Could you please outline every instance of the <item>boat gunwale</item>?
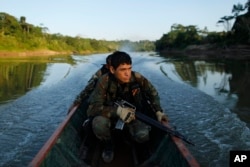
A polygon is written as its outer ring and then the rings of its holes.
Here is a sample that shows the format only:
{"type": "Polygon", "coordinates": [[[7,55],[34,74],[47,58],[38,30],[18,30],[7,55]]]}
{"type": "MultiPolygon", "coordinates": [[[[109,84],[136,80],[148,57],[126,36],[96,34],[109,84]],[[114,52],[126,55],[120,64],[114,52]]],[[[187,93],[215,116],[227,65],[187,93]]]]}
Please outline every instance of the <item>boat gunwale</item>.
{"type": "Polygon", "coordinates": [[[70,121],[72,117],[76,112],[77,109],[79,105],[79,103],[72,108],[64,120],[60,124],[56,129],[54,132],[42,147],[36,155],[29,165],[29,167],[36,167],[40,166],[43,161],[46,157],[49,152],[57,141],[57,140],[63,132],[63,131],[67,125],[70,121]]]}
{"type": "MultiPolygon", "coordinates": [[[[191,153],[187,148],[183,141],[179,138],[172,135],[171,134],[171,138],[172,140],[175,144],[177,148],[186,160],[190,167],[200,167],[199,163],[197,161],[191,153]]],[[[163,125],[169,128],[171,128],[168,124],[167,122],[161,122],[163,125]]]]}

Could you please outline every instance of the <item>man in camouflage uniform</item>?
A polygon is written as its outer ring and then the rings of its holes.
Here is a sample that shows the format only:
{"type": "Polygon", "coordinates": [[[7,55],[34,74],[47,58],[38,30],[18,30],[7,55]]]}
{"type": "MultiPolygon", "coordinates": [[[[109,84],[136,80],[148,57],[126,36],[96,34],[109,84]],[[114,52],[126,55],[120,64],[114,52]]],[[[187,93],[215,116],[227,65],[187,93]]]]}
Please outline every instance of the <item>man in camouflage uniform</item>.
{"type": "Polygon", "coordinates": [[[93,93],[90,98],[90,103],[88,108],[87,113],[89,117],[93,117],[92,126],[93,131],[97,138],[104,142],[104,149],[102,155],[103,160],[106,162],[112,162],[114,154],[112,142],[111,129],[114,125],[117,120],[120,119],[124,121],[126,127],[128,127],[130,133],[134,140],[140,143],[148,141],[149,137],[149,133],[150,127],[140,121],[135,119],[135,110],[131,108],[114,105],[115,101],[123,99],[136,106],[136,110],[143,112],[142,99],[146,96],[150,101],[156,112],[154,114],[158,121],[168,121],[167,116],[163,113],[160,105],[160,101],[158,93],[151,83],[147,79],[137,72],[132,72],[132,62],[131,58],[128,54],[124,52],[116,51],[111,56],[111,61],[110,72],[102,76],[98,81],[93,93]]]}

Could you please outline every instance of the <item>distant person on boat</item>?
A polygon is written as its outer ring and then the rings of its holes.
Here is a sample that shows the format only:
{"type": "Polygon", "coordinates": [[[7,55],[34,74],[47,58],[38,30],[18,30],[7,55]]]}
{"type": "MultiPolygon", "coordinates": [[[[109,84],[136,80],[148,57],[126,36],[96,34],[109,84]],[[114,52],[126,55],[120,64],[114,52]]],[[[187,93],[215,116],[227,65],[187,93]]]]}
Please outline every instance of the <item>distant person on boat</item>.
{"type": "Polygon", "coordinates": [[[114,155],[114,148],[113,139],[111,134],[111,130],[115,127],[116,122],[120,119],[125,122],[125,128],[127,128],[129,133],[136,142],[140,143],[144,143],[149,140],[149,136],[150,126],[140,121],[135,118],[135,109],[128,107],[121,107],[113,104],[118,100],[125,100],[130,103],[136,106],[136,111],[144,112],[145,108],[143,108],[144,105],[143,100],[146,96],[154,108],[156,112],[151,111],[151,116],[160,121],[168,121],[168,117],[164,114],[162,109],[160,105],[160,99],[157,91],[151,83],[143,76],[140,73],[132,71],[132,61],[130,56],[126,52],[116,51],[111,55],[111,59],[110,72],[102,76],[98,81],[93,92],[90,97],[90,102],[89,107],[87,111],[88,116],[93,118],[92,123],[92,129],[96,137],[101,140],[104,144],[104,149],[102,155],[103,160],[106,162],[112,162],[114,155]]]}
{"type": "Polygon", "coordinates": [[[106,58],[106,64],[103,64],[101,68],[97,70],[95,74],[93,75],[92,76],[85,87],[76,98],[73,103],[68,110],[68,114],[70,112],[72,108],[78,104],[80,104],[84,99],[88,98],[88,97],[94,89],[97,82],[100,77],[105,74],[109,72],[109,68],[111,63],[111,55],[108,55],[106,58]]]}

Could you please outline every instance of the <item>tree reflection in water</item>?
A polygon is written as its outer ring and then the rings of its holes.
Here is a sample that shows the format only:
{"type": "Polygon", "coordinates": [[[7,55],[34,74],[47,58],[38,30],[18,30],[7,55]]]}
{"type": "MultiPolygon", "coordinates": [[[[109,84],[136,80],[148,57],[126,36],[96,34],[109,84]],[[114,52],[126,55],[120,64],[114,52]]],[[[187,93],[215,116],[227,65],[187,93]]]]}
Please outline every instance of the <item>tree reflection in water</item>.
{"type": "Polygon", "coordinates": [[[183,83],[187,83],[191,85],[213,97],[218,101],[239,115],[239,117],[250,125],[250,101],[249,103],[250,95],[250,67],[248,61],[232,61],[228,60],[214,61],[190,60],[170,60],[171,61],[161,63],[161,67],[160,68],[164,75],[173,80],[179,82],[183,83]]]}
{"type": "Polygon", "coordinates": [[[44,74],[48,66],[48,63],[61,63],[66,62],[70,64],[75,64],[70,56],[68,56],[40,57],[36,56],[38,57],[12,58],[1,58],[0,61],[0,103],[5,103],[23,95],[31,89],[38,86],[42,83],[44,76],[44,74]]]}
{"type": "Polygon", "coordinates": [[[0,85],[1,89],[0,92],[1,96],[0,97],[0,102],[3,102],[8,101],[24,94],[32,88],[37,86],[42,82],[43,78],[43,74],[46,69],[47,64],[35,63],[0,63],[0,74],[1,72],[0,79],[0,85]]]}

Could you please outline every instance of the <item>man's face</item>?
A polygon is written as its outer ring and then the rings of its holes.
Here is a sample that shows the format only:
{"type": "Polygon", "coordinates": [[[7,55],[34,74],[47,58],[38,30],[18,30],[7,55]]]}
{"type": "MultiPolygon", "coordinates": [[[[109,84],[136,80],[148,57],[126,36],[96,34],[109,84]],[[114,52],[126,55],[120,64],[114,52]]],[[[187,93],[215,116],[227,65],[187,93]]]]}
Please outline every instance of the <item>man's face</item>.
{"type": "Polygon", "coordinates": [[[118,80],[119,82],[124,83],[128,83],[130,80],[131,76],[131,72],[132,68],[131,64],[122,64],[118,66],[117,69],[114,69],[111,65],[110,69],[112,74],[114,74],[114,75],[118,80]]]}

